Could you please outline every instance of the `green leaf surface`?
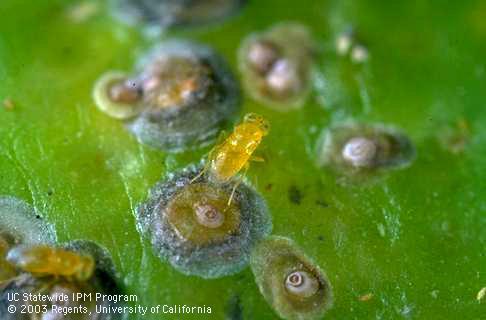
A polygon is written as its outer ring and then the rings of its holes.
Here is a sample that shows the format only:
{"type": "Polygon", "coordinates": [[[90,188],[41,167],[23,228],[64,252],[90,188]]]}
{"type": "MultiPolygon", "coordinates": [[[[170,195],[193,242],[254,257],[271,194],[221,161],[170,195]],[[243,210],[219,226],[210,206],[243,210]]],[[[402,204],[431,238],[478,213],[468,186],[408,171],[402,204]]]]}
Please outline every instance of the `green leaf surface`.
{"type": "Polygon", "coordinates": [[[486,303],[476,301],[477,292],[486,285],[485,265],[486,219],[486,4],[482,1],[371,1],[277,0],[251,1],[239,14],[223,22],[204,27],[172,31],[159,37],[147,37],[140,29],[125,26],[111,16],[109,6],[92,0],[98,10],[81,21],[73,19],[73,8],[87,2],[52,0],[1,0],[0,5],[0,193],[24,199],[42,213],[44,219],[54,225],[60,241],[79,239],[93,240],[109,249],[126,292],[138,295],[141,306],[170,305],[211,306],[211,315],[179,315],[147,316],[142,319],[239,319],[272,319],[276,317],[259,292],[249,268],[239,274],[214,281],[181,275],[154,255],[147,241],[142,240],[135,227],[135,206],[146,199],[148,190],[166,173],[198,161],[209,149],[173,155],[140,145],[119,122],[96,110],[91,95],[92,84],[102,73],[110,69],[131,70],[134,62],[152,43],[174,37],[191,38],[215,47],[229,62],[237,76],[237,50],[244,36],[282,21],[301,21],[312,30],[319,48],[313,95],[302,109],[282,114],[255,102],[245,92],[242,112],[261,112],[273,125],[261,151],[268,161],[252,165],[247,177],[267,201],[273,217],[274,234],[290,237],[325,270],[333,287],[335,303],[327,315],[331,319],[480,319],[486,315],[486,303]],[[406,132],[417,148],[417,156],[410,167],[385,174],[368,183],[348,181],[327,168],[317,168],[315,148],[320,132],[328,126],[350,119],[396,125],[406,132]],[[335,55],[334,39],[351,24],[370,52],[370,60],[361,67],[335,55]],[[461,152],[451,152],[450,135],[466,142],[461,152]],[[7,98],[14,104],[12,110],[1,105],[7,98]],[[359,297],[371,293],[373,298],[362,302],[359,297]],[[460,131],[460,123],[467,127],[466,133],[460,131]]]}

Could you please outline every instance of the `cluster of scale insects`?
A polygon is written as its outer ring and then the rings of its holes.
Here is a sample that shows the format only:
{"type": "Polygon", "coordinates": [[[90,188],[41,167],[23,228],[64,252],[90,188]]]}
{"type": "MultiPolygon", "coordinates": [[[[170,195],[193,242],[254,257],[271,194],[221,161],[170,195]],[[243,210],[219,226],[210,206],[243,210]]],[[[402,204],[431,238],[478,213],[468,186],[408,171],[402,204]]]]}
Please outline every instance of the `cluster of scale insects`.
{"type": "MultiPolygon", "coordinates": [[[[268,121],[260,115],[249,112],[230,134],[216,144],[201,162],[168,174],[150,190],[148,199],[136,208],[137,227],[143,237],[149,239],[155,253],[181,273],[212,279],[237,273],[249,264],[262,295],[280,317],[287,319],[320,319],[333,303],[333,292],[326,273],[289,238],[271,235],[272,225],[270,213],[265,201],[244,177],[251,161],[264,161],[254,153],[271,128],[268,121]]],[[[182,152],[213,143],[225,124],[232,121],[240,108],[241,97],[238,82],[227,63],[210,47],[185,40],[168,40],[154,45],[137,62],[133,72],[107,70],[94,84],[93,97],[98,110],[123,123],[140,143],[168,152],[182,152]]],[[[83,291],[104,290],[100,277],[100,271],[106,283],[113,268],[100,268],[100,260],[110,260],[76,247],[58,246],[52,227],[32,217],[32,211],[22,202],[13,198],[0,199],[0,211],[3,221],[0,225],[0,316],[6,317],[4,296],[7,292],[26,290],[46,290],[50,295],[62,291],[83,291]],[[27,225],[31,227],[22,234],[15,233],[27,225]]],[[[280,23],[265,31],[249,35],[243,42],[238,52],[238,63],[243,85],[249,96],[264,105],[281,112],[301,108],[309,98],[317,48],[308,29],[299,23],[280,23]]],[[[316,164],[349,176],[367,176],[378,171],[406,166],[413,160],[414,149],[408,138],[395,127],[346,121],[324,129],[317,145],[316,164]]],[[[241,6],[244,1],[233,0],[185,1],[122,0],[113,2],[115,15],[127,24],[144,25],[151,30],[202,24],[225,17],[241,6]]],[[[337,40],[337,54],[343,56],[349,53],[353,62],[366,62],[369,54],[363,45],[354,43],[350,33],[344,33],[337,40]]]]}

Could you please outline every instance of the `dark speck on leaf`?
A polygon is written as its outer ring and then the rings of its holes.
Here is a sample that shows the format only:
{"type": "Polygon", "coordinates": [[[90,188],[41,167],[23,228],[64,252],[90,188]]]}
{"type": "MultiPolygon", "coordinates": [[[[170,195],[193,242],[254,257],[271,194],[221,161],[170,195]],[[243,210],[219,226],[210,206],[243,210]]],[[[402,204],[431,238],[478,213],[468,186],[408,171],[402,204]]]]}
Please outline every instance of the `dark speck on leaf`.
{"type": "Polygon", "coordinates": [[[294,185],[293,185],[289,187],[288,194],[289,199],[292,203],[296,204],[300,204],[302,199],[302,194],[300,190],[294,185]]]}
{"type": "Polygon", "coordinates": [[[271,191],[273,187],[273,184],[269,183],[270,184],[267,184],[265,188],[267,191],[271,191]]]}
{"type": "Polygon", "coordinates": [[[324,241],[324,237],[321,235],[320,235],[316,238],[320,241],[324,241]]]}
{"type": "Polygon", "coordinates": [[[36,219],[41,219],[40,215],[36,215],[36,219]]]}
{"type": "Polygon", "coordinates": [[[71,55],[73,51],[72,47],[68,46],[66,46],[62,48],[62,53],[67,56],[67,55],[71,55]]]}
{"type": "Polygon", "coordinates": [[[47,193],[48,196],[52,196],[53,195],[53,191],[52,190],[48,190],[47,193]]]}
{"type": "Polygon", "coordinates": [[[326,201],[322,200],[317,200],[315,203],[319,206],[326,208],[330,206],[329,205],[326,201]]]}
{"type": "Polygon", "coordinates": [[[233,295],[235,296],[231,297],[227,304],[225,315],[225,320],[243,320],[243,310],[241,304],[240,297],[237,295],[233,295]]]}
{"type": "Polygon", "coordinates": [[[237,279],[240,281],[246,281],[248,279],[245,273],[240,273],[242,274],[237,275],[237,279]]]}

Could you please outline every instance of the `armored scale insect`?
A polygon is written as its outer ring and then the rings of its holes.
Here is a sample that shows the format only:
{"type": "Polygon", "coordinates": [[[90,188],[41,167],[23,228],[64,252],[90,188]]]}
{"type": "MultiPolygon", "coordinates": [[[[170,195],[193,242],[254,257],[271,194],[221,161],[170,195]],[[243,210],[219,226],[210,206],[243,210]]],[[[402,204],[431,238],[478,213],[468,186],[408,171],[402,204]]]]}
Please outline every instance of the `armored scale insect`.
{"type": "Polygon", "coordinates": [[[45,245],[36,245],[30,246],[22,245],[11,248],[7,255],[6,260],[14,266],[19,269],[37,276],[58,276],[82,282],[90,279],[94,273],[95,265],[94,259],[88,255],[79,255],[71,251],[52,247],[45,245]]]}
{"type": "Polygon", "coordinates": [[[250,265],[261,293],[277,314],[283,319],[289,320],[316,319],[322,319],[327,310],[333,305],[333,295],[331,285],[324,271],[303,252],[291,239],[278,236],[271,236],[261,240],[251,253],[250,265]]]}
{"type": "Polygon", "coordinates": [[[234,186],[230,183],[213,182],[209,178],[211,174],[201,174],[205,170],[200,166],[190,166],[181,170],[170,173],[151,189],[147,201],[137,207],[137,225],[141,233],[149,239],[156,254],[162,259],[167,261],[180,272],[205,278],[216,278],[237,273],[247,266],[251,249],[261,239],[269,235],[272,228],[271,219],[264,199],[250,186],[244,183],[234,186]],[[230,202],[232,192],[234,196],[230,202]]]}
{"type": "Polygon", "coordinates": [[[240,103],[239,87],[226,62],[212,49],[204,45],[182,40],[170,40],[156,45],[138,59],[136,68],[131,74],[115,71],[108,71],[96,81],[93,91],[93,98],[99,110],[111,117],[124,121],[129,131],[142,143],[161,150],[172,152],[179,152],[204,146],[214,141],[222,125],[231,119],[239,107],[240,103]]]}
{"type": "Polygon", "coordinates": [[[149,200],[137,208],[137,218],[141,232],[150,237],[154,250],[161,258],[166,259],[180,272],[205,278],[215,278],[236,273],[246,266],[251,249],[259,240],[271,232],[271,222],[265,202],[251,187],[243,183],[238,174],[242,169],[247,168],[250,160],[255,159],[253,154],[269,130],[269,125],[263,117],[255,114],[247,114],[244,119],[224,141],[214,147],[210,153],[204,167],[198,166],[191,166],[180,171],[169,174],[167,178],[151,190],[149,200]]]}
{"type": "Polygon", "coordinates": [[[263,104],[278,111],[287,111],[299,108],[303,106],[310,92],[311,74],[314,63],[315,45],[310,31],[304,26],[300,24],[287,22],[278,24],[263,32],[249,35],[242,43],[238,53],[239,67],[243,77],[243,83],[251,97],[263,104]]]}
{"type": "Polygon", "coordinates": [[[349,122],[333,126],[324,130],[318,143],[318,165],[324,167],[329,167],[350,176],[358,178],[368,176],[379,171],[384,171],[403,168],[409,165],[415,157],[415,148],[411,140],[400,130],[392,126],[375,123],[368,124],[364,123],[349,122]]]}

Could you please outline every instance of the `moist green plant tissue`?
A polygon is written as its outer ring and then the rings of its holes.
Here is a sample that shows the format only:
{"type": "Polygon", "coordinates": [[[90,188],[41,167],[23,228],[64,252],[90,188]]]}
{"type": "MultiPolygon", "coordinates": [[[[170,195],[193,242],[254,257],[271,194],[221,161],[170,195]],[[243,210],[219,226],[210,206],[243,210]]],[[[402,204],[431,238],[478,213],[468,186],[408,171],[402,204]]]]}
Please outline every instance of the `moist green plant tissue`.
{"type": "MultiPolygon", "coordinates": [[[[109,299],[87,303],[89,311],[101,306],[129,307],[120,314],[100,314],[97,319],[483,319],[486,313],[486,161],[486,90],[486,6],[483,1],[405,1],[271,0],[261,1],[213,0],[209,1],[53,0],[37,1],[1,0],[0,5],[0,268],[0,314],[8,315],[8,293],[22,291],[52,295],[76,291],[105,293],[109,299]],[[88,243],[97,268],[91,282],[40,275],[15,268],[6,257],[16,245],[46,245],[85,253],[75,243],[88,243]],[[265,138],[249,136],[230,138],[240,145],[217,149],[249,112],[268,121],[272,129],[265,138]],[[207,163],[232,159],[240,171],[220,181],[207,163]],[[248,157],[231,154],[235,149],[248,157]],[[249,158],[248,165],[237,162],[249,158]],[[273,264],[263,258],[274,257],[273,264]]],[[[37,319],[39,315],[27,314],[25,319],[37,319]]],[[[59,319],[75,318],[62,314],[59,319]]]]}

